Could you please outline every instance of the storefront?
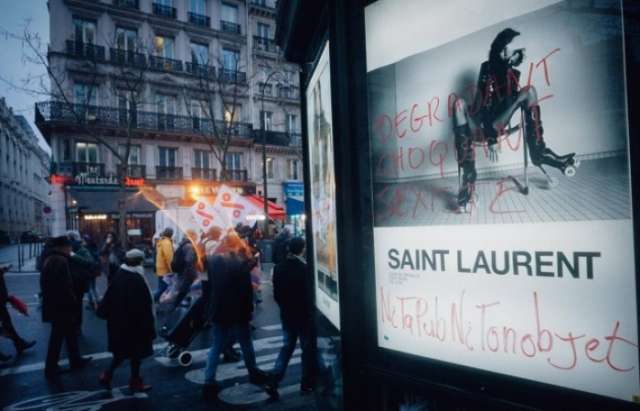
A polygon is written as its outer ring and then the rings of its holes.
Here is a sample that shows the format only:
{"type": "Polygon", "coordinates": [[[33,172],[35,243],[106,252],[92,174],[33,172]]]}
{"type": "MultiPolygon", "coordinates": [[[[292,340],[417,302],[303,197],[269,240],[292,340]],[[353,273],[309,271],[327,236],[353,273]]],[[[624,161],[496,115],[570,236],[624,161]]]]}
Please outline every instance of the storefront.
{"type": "Polygon", "coordinates": [[[520,2],[500,0],[431,2],[419,0],[338,1],[299,2],[284,0],[280,3],[277,39],[287,58],[301,64],[305,189],[309,260],[316,278],[316,307],[340,341],[345,409],[391,410],[410,405],[420,408],[505,409],[522,408],[635,409],[640,391],[638,320],[638,201],[633,182],[638,178],[640,99],[640,53],[640,9],[629,1],[586,2],[563,0],[520,2]]]}

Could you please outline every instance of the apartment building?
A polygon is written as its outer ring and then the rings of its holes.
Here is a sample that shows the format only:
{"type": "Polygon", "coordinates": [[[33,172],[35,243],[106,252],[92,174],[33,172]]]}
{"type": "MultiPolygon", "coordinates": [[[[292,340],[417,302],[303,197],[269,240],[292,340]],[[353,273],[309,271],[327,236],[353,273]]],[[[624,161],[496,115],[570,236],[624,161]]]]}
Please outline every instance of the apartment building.
{"type": "MultiPolygon", "coordinates": [[[[52,148],[57,210],[63,209],[67,226],[81,228],[83,220],[90,220],[101,231],[113,227],[118,201],[126,201],[114,194],[123,177],[134,186],[141,185],[153,189],[164,204],[188,205],[191,191],[205,192],[223,183],[236,187],[239,192],[263,196],[263,148],[266,152],[267,196],[278,205],[285,205],[288,185],[302,180],[298,67],[283,61],[275,40],[275,0],[49,0],[50,40],[48,58],[52,73],[51,101],[36,103],[36,123],[52,148]],[[213,129],[224,130],[230,144],[224,156],[224,173],[219,152],[211,149],[213,129]],[[123,153],[130,147],[126,173],[114,152],[123,153]],[[132,77],[141,80],[134,90],[126,88],[132,77]],[[209,113],[203,112],[203,107],[213,107],[209,113]]],[[[157,201],[147,199],[129,207],[128,226],[148,237],[157,201]]]]}
{"type": "Polygon", "coordinates": [[[39,146],[37,137],[24,117],[20,115],[15,115],[13,111],[6,103],[4,98],[0,98],[0,242],[5,242],[9,239],[17,240],[23,232],[30,231],[42,235],[49,235],[49,227],[47,223],[49,185],[47,179],[49,175],[49,155],[39,146]]]}

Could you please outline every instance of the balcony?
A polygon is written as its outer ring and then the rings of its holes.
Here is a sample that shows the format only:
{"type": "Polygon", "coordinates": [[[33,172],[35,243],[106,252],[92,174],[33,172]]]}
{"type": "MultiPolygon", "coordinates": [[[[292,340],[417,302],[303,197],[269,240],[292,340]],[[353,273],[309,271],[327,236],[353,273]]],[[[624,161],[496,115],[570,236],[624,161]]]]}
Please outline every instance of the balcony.
{"type": "Polygon", "coordinates": [[[183,171],[182,167],[168,166],[156,166],[156,179],[161,180],[183,180],[183,171]]]}
{"type": "Polygon", "coordinates": [[[186,62],[185,64],[186,68],[186,72],[190,74],[199,78],[206,79],[211,79],[211,80],[215,79],[215,71],[216,73],[215,67],[201,64],[193,62],[186,62]]]}
{"type": "Polygon", "coordinates": [[[188,12],[188,16],[189,22],[195,25],[205,27],[209,27],[211,26],[210,21],[210,17],[208,16],[195,13],[191,12],[188,12]]]}
{"type": "Polygon", "coordinates": [[[192,168],[191,171],[192,180],[200,180],[213,181],[217,180],[217,169],[199,168],[192,168]]]}
{"type": "Polygon", "coordinates": [[[278,97],[280,98],[298,101],[300,96],[299,95],[299,89],[296,87],[279,87],[278,90],[278,97]]]}
{"type": "Polygon", "coordinates": [[[254,42],[254,50],[264,51],[272,53],[278,53],[278,48],[275,42],[275,40],[264,37],[258,36],[253,36],[254,42]]]}
{"type": "Polygon", "coordinates": [[[105,62],[105,48],[101,46],[96,45],[73,40],[66,40],[66,53],[71,56],[77,58],[84,59],[97,62],[105,62]]]}
{"type": "Polygon", "coordinates": [[[220,24],[222,33],[223,32],[235,34],[241,35],[241,27],[239,24],[222,20],[221,20],[220,24]]]}
{"type": "Polygon", "coordinates": [[[157,3],[153,3],[153,14],[162,17],[172,19],[176,19],[176,9],[173,7],[157,3]]]}
{"type": "Polygon", "coordinates": [[[246,83],[246,73],[240,71],[225,69],[223,68],[219,70],[219,80],[224,83],[246,83]]]}
{"type": "Polygon", "coordinates": [[[141,68],[145,68],[147,64],[146,58],[145,54],[134,52],[129,50],[125,50],[114,48],[110,48],[110,60],[113,64],[141,68]]]}
{"type": "Polygon", "coordinates": [[[301,136],[299,133],[291,132],[272,131],[270,130],[264,131],[265,134],[263,135],[261,130],[253,130],[253,136],[255,143],[259,144],[263,144],[266,139],[266,145],[271,145],[289,147],[301,147],[301,136]]]}
{"type": "Polygon", "coordinates": [[[234,170],[227,170],[221,173],[220,180],[223,181],[239,181],[244,182],[248,181],[248,175],[247,170],[242,170],[236,169],[234,170]]]}
{"type": "Polygon", "coordinates": [[[168,58],[155,56],[149,56],[149,65],[151,69],[155,70],[168,72],[179,73],[183,72],[183,61],[168,58]]]}
{"type": "MultiPolygon", "coordinates": [[[[187,133],[209,136],[214,135],[214,127],[211,119],[188,116],[176,115],[113,107],[93,106],[52,101],[36,103],[36,123],[40,129],[58,125],[88,124],[93,127],[120,129],[130,126],[135,130],[164,131],[187,133]]],[[[228,123],[218,119],[215,124],[218,135],[246,138],[252,138],[252,124],[236,122],[228,123]]]]}
{"type": "Polygon", "coordinates": [[[77,162],[60,162],[56,163],[52,163],[52,174],[67,176],[74,178],[81,174],[86,174],[90,176],[96,176],[101,177],[105,175],[105,164],[101,163],[77,162]]]}
{"type": "Polygon", "coordinates": [[[135,9],[139,9],[139,1],[137,0],[114,0],[114,5],[118,7],[124,8],[135,9]]]}
{"type": "Polygon", "coordinates": [[[142,164],[143,165],[128,165],[127,168],[126,172],[126,176],[132,178],[146,178],[146,166],[142,164]]]}

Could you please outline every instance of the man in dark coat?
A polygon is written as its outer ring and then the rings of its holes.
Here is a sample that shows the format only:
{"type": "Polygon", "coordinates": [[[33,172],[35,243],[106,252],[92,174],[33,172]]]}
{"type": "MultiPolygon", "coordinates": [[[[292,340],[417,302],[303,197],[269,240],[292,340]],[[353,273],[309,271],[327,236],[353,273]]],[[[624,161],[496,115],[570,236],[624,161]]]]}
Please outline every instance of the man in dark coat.
{"type": "MultiPolygon", "coordinates": [[[[2,329],[2,335],[3,335],[12,340],[16,350],[17,355],[20,355],[23,351],[32,347],[36,344],[36,341],[27,341],[20,337],[14,327],[9,313],[6,306],[10,298],[5,283],[4,274],[9,270],[10,266],[0,267],[0,325],[2,329]]],[[[0,353],[0,360],[9,360],[4,355],[0,353]]]]}
{"type": "Polygon", "coordinates": [[[42,321],[51,323],[51,333],[49,341],[45,369],[45,376],[49,379],[55,379],[59,373],[58,363],[63,339],[66,343],[71,369],[81,369],[90,361],[92,357],[80,357],[76,328],[78,322],[77,313],[77,299],[72,278],[70,273],[68,260],[71,253],[71,243],[67,236],[60,236],[51,240],[52,251],[43,263],[40,279],[40,285],[42,293],[42,321]]]}
{"type": "Polygon", "coordinates": [[[306,262],[302,259],[305,249],[305,240],[299,237],[295,237],[289,241],[289,253],[283,261],[274,267],[273,280],[273,288],[274,298],[280,307],[284,344],[279,354],[272,372],[272,381],[267,387],[267,392],[273,397],[278,397],[277,386],[284,376],[287,366],[295,349],[298,338],[302,349],[302,371],[301,392],[309,392],[313,390],[318,358],[313,318],[314,312],[314,289],[313,276],[308,271],[306,262]]]}
{"type": "Polygon", "coordinates": [[[156,335],[151,291],[144,276],[144,269],[142,264],[144,260],[144,253],[136,248],[126,252],[125,262],[113,278],[100,304],[97,312],[98,316],[107,320],[108,342],[108,350],[113,353],[113,358],[110,368],[101,375],[99,381],[105,387],[110,388],[112,377],[115,370],[125,359],[130,359],[131,375],[129,387],[134,392],[148,391],[152,387],[144,384],[140,374],[140,367],[142,359],[153,355],[153,341],[156,335]]]}

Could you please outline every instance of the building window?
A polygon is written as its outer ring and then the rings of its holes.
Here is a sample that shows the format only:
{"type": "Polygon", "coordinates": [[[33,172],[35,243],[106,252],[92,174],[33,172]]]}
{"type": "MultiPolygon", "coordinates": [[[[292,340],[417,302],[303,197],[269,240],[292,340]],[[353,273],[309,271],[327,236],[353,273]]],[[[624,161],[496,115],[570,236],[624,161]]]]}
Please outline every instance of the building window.
{"type": "Polygon", "coordinates": [[[230,107],[226,106],[224,112],[224,119],[227,124],[232,123],[234,124],[238,122],[240,118],[241,111],[241,107],[240,106],[230,107]]]}
{"type": "Polygon", "coordinates": [[[177,148],[159,147],[159,167],[176,167],[177,152],[178,150],[177,148]]]}
{"type": "Polygon", "coordinates": [[[176,115],[176,97],[171,95],[167,95],[158,93],[156,96],[156,104],[158,113],[165,115],[176,115]]]}
{"type": "Polygon", "coordinates": [[[191,59],[192,63],[200,64],[203,65],[207,65],[209,61],[209,50],[208,45],[195,42],[191,42],[191,59]]]}
{"type": "Polygon", "coordinates": [[[76,151],[76,161],[86,163],[98,163],[97,155],[98,151],[96,143],[77,142],[75,147],[76,151]]]}
{"type": "Polygon", "coordinates": [[[288,133],[297,133],[298,128],[297,124],[297,115],[293,114],[287,114],[286,117],[286,129],[288,133]]]}
{"type": "Polygon", "coordinates": [[[270,29],[270,24],[260,23],[261,22],[257,23],[257,36],[262,38],[267,39],[271,38],[270,29]]]}
{"type": "Polygon", "coordinates": [[[95,44],[96,34],[96,24],[92,21],[79,18],[73,18],[74,32],[74,41],[89,44],[95,44]]]}
{"type": "Polygon", "coordinates": [[[275,159],[271,157],[267,157],[266,160],[266,166],[267,178],[271,179],[275,178],[275,174],[274,169],[275,159]]]}
{"type": "Polygon", "coordinates": [[[289,159],[288,161],[287,159],[288,165],[288,179],[293,180],[299,180],[299,160],[295,159],[289,159]]]}
{"type": "MultiPolygon", "coordinates": [[[[131,145],[129,150],[128,165],[138,165],[142,164],[141,153],[141,145],[131,145]]],[[[119,145],[118,150],[121,157],[124,157],[126,150],[126,145],[119,145]]]]}
{"type": "Polygon", "coordinates": [[[221,8],[221,20],[231,23],[238,24],[238,6],[225,3],[222,3],[221,8]]]}
{"type": "Polygon", "coordinates": [[[170,37],[167,37],[156,35],[154,39],[154,54],[159,57],[174,59],[174,39],[170,37]]]}
{"type": "Polygon", "coordinates": [[[201,15],[206,15],[206,0],[190,0],[190,11],[193,13],[201,15]]]}
{"type": "Polygon", "coordinates": [[[237,71],[239,63],[239,54],[238,50],[224,48],[222,58],[223,56],[223,69],[231,71],[237,71]]]}
{"type": "Polygon", "coordinates": [[[134,30],[118,27],[116,30],[116,48],[120,50],[127,51],[131,52],[136,50],[137,32],[134,30]]]}
{"type": "Polygon", "coordinates": [[[243,154],[241,153],[227,153],[225,156],[225,161],[226,169],[229,170],[241,170],[242,168],[242,160],[243,154]]]}
{"type": "Polygon", "coordinates": [[[66,138],[62,140],[62,157],[63,161],[71,161],[72,157],[71,152],[71,142],[66,138]]]}
{"type": "Polygon", "coordinates": [[[82,83],[74,83],[74,102],[77,104],[97,106],[97,89],[95,85],[88,84],[82,83]]]}
{"type": "Polygon", "coordinates": [[[209,169],[209,151],[196,149],[194,151],[194,164],[195,168],[205,169],[209,169]]]}
{"type": "Polygon", "coordinates": [[[272,129],[272,112],[268,111],[260,111],[260,124],[261,130],[266,130],[268,131],[272,129]]]}

